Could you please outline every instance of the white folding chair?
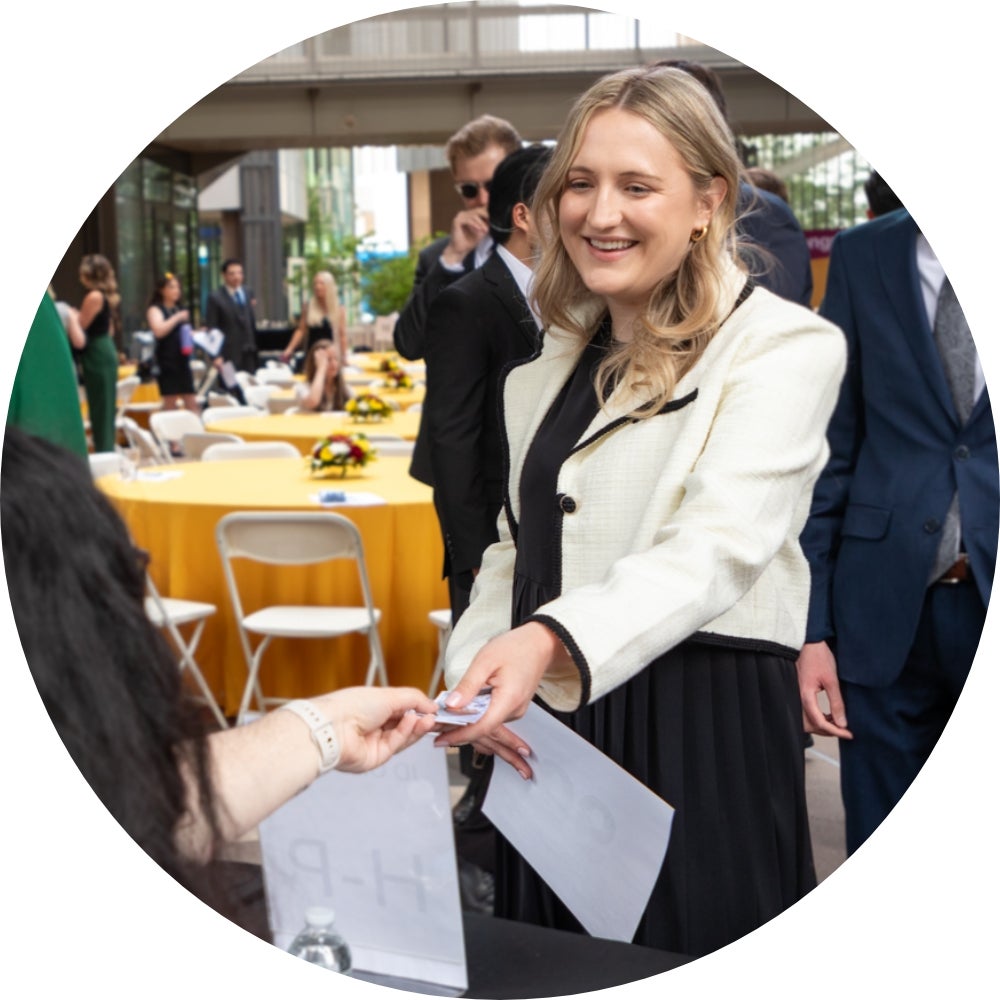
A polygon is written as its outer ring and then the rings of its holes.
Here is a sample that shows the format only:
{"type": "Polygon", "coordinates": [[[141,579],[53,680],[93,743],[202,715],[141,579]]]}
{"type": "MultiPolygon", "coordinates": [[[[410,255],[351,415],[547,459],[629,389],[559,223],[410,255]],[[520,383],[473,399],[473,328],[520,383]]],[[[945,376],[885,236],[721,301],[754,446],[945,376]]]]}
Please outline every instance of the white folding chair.
{"type": "Polygon", "coordinates": [[[428,617],[430,622],[438,631],[438,655],[430,683],[428,687],[428,697],[434,698],[438,691],[444,672],[446,647],[452,631],[452,614],[450,609],[437,609],[430,612],[428,617]]]}
{"type": "Polygon", "coordinates": [[[169,463],[173,461],[168,449],[163,449],[151,433],[138,425],[132,418],[123,417],[120,422],[121,429],[125,436],[128,446],[135,449],[139,453],[140,464],[156,464],[169,463]]]}
{"type": "Polygon", "coordinates": [[[211,407],[203,412],[202,421],[204,428],[208,428],[215,422],[245,417],[257,417],[266,415],[266,411],[254,406],[235,405],[237,406],[225,406],[211,407]]]}
{"type": "Polygon", "coordinates": [[[121,418],[125,416],[126,410],[141,382],[139,376],[135,375],[118,380],[116,384],[116,424],[121,418]]]}
{"type": "Polygon", "coordinates": [[[268,385],[260,384],[255,386],[247,387],[244,391],[244,396],[248,405],[256,407],[263,411],[268,411],[268,401],[275,391],[276,387],[272,385],[268,385]]]}
{"type": "Polygon", "coordinates": [[[181,449],[186,458],[194,460],[200,460],[205,450],[214,444],[233,443],[238,444],[243,442],[243,438],[237,435],[222,432],[203,431],[184,434],[181,440],[181,449]]]}
{"type": "Polygon", "coordinates": [[[411,456],[414,450],[415,442],[402,439],[403,438],[383,439],[368,437],[379,456],[392,456],[396,455],[407,456],[411,456]]]}
{"type": "Polygon", "coordinates": [[[283,699],[264,698],[258,680],[262,656],[273,638],[332,638],[357,633],[367,636],[370,654],[365,683],[371,685],[377,679],[383,686],[388,683],[378,628],[381,613],[373,604],[361,537],[353,522],[333,512],[239,512],[226,515],[217,523],[216,538],[232,606],[247,664],[248,674],[237,717],[237,723],[242,721],[255,695],[260,709],[283,699]],[[240,559],[271,565],[307,566],[343,559],[355,560],[364,606],[267,606],[248,614],[244,612],[233,563],[240,559]],[[252,646],[250,634],[262,637],[255,650],[252,646]]]}
{"type": "Polygon", "coordinates": [[[231,408],[240,405],[235,397],[228,393],[224,392],[210,391],[207,396],[207,403],[209,407],[224,407],[231,408]]]}
{"type": "Polygon", "coordinates": [[[164,449],[173,453],[176,448],[179,452],[181,445],[181,441],[186,434],[197,433],[204,431],[204,425],[200,417],[188,409],[180,408],[172,410],[162,410],[150,415],[150,429],[164,449]]]}
{"type": "Polygon", "coordinates": [[[255,372],[255,377],[260,386],[267,386],[288,388],[296,385],[296,380],[290,368],[284,367],[267,367],[259,369],[255,372]]]}
{"type": "Polygon", "coordinates": [[[281,414],[296,408],[297,402],[297,398],[292,395],[276,395],[272,394],[267,400],[267,409],[270,414],[281,414]]]}
{"type": "Polygon", "coordinates": [[[182,672],[187,669],[200,690],[202,697],[222,729],[228,728],[228,724],[194,657],[195,651],[200,640],[207,619],[216,613],[217,608],[212,604],[162,596],[147,572],[146,581],[147,596],[144,603],[146,614],[155,627],[165,630],[180,657],[179,668],[182,672]],[[183,638],[180,628],[187,625],[195,625],[188,639],[183,638]]]}
{"type": "Polygon", "coordinates": [[[92,476],[95,480],[105,475],[120,474],[122,467],[122,456],[116,451],[88,453],[88,460],[92,476]]]}
{"type": "Polygon", "coordinates": [[[201,454],[202,462],[265,458],[302,458],[301,453],[291,442],[281,441],[261,441],[257,442],[219,443],[208,446],[201,454]]]}

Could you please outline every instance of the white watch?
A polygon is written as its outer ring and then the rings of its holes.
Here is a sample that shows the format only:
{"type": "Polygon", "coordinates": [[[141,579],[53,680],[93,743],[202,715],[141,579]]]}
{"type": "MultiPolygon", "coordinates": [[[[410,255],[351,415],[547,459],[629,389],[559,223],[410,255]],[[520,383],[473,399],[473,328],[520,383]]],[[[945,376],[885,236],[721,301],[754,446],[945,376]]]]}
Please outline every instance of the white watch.
{"type": "Polygon", "coordinates": [[[324,773],[334,768],[339,760],[340,748],[335,733],[333,723],[325,718],[311,702],[303,699],[285,703],[279,707],[288,710],[299,716],[306,724],[319,751],[320,757],[319,774],[324,773]]]}

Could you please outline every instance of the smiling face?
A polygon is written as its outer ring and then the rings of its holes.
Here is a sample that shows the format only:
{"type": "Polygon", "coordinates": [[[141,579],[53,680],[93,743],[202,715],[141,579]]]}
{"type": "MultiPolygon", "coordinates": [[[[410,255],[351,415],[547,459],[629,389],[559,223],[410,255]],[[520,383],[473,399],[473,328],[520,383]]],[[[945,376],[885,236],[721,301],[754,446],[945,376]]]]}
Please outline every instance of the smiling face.
{"type": "Polygon", "coordinates": [[[725,182],[716,177],[705,191],[698,191],[679,153],[658,129],[643,117],[614,107],[595,112],[585,129],[580,146],[571,164],[559,202],[558,213],[560,239],[586,287],[606,301],[616,338],[630,340],[632,321],[641,313],[655,288],[677,270],[689,248],[692,233],[708,224],[726,191],[725,182]]]}

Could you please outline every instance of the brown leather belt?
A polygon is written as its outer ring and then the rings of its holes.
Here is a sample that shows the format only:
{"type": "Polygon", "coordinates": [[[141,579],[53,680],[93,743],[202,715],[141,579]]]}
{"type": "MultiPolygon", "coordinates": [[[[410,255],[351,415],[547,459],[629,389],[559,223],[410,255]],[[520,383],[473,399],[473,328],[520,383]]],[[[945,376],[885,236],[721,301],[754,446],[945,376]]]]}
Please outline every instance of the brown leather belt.
{"type": "Polygon", "coordinates": [[[936,582],[943,584],[954,584],[965,581],[970,580],[972,576],[971,568],[967,554],[961,554],[958,559],[936,582]]]}

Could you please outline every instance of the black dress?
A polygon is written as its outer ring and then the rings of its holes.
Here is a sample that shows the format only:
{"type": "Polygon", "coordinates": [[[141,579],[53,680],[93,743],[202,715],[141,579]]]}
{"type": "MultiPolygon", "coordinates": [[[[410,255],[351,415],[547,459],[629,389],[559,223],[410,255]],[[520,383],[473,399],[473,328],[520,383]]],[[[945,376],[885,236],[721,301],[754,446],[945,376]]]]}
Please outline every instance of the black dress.
{"type": "MultiPolygon", "coordinates": [[[[161,396],[176,395],[193,395],[195,391],[189,358],[182,351],[180,328],[181,324],[177,324],[165,337],[155,339],[155,356],[158,369],[157,382],[161,396]]],[[[159,309],[165,321],[179,311],[179,307],[168,308],[159,304],[159,309]]]]}
{"type": "MultiPolygon", "coordinates": [[[[769,652],[689,640],[658,657],[634,677],[589,706],[572,713],[552,713],[672,805],[676,810],[666,859],[634,939],[636,943],[696,956],[704,955],[748,933],[798,900],[815,885],[805,797],[801,710],[794,661],[769,652]]],[[[556,476],[562,463],[598,410],[592,370],[606,349],[609,334],[605,328],[594,338],[542,423],[527,454],[520,483],[521,510],[514,575],[513,625],[521,624],[561,592],[556,476]]],[[[581,932],[581,925],[514,849],[499,836],[496,888],[496,915],[581,932]]]]}
{"type": "Polygon", "coordinates": [[[320,323],[307,326],[307,334],[306,353],[317,342],[321,340],[330,340],[336,343],[336,338],[330,321],[328,317],[324,316],[320,323]]]}

